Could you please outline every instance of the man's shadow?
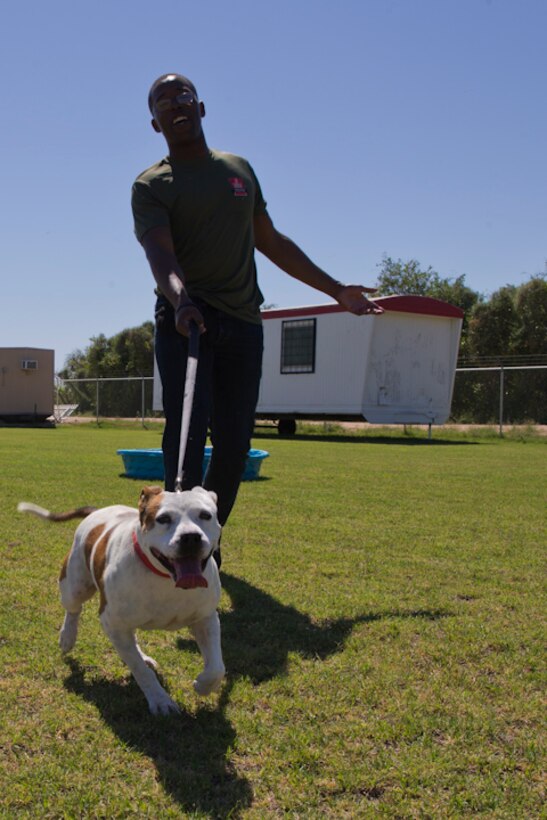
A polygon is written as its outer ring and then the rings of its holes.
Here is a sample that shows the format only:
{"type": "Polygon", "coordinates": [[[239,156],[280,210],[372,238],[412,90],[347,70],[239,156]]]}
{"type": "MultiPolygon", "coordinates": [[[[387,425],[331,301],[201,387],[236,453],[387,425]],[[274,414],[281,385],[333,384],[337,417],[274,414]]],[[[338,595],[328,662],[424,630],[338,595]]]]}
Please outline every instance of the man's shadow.
{"type": "MultiPolygon", "coordinates": [[[[286,673],[289,653],[297,651],[302,657],[322,660],[343,649],[345,642],[356,625],[394,617],[408,617],[435,620],[450,614],[436,610],[366,613],[353,618],[343,618],[316,623],[307,615],[281,602],[243,580],[222,571],[222,584],[231,601],[231,611],[221,613],[222,643],[227,676],[216,708],[206,704],[195,713],[157,718],[149,714],[143,695],[131,677],[116,682],[98,679],[86,680],[85,669],[73,659],[69,660],[71,674],[65,682],[66,688],[94,704],[106,722],[126,746],[146,755],[153,761],[164,789],[186,812],[199,812],[217,818],[237,818],[253,801],[252,787],[248,780],[238,772],[227,758],[228,750],[235,747],[236,732],[226,715],[232,689],[239,676],[256,685],[286,673]]],[[[199,652],[194,641],[180,637],[176,643],[181,650],[199,652]]]]}
{"type": "MultiPolygon", "coordinates": [[[[303,657],[323,660],[333,654],[343,650],[345,642],[356,625],[391,618],[418,618],[433,620],[445,617],[450,613],[440,610],[408,610],[365,613],[352,618],[342,618],[316,623],[307,615],[290,606],[285,605],[268,594],[244,581],[223,571],[221,575],[223,588],[231,599],[231,611],[221,613],[221,623],[224,660],[228,671],[229,682],[233,682],[238,676],[244,677],[256,685],[286,673],[289,653],[296,652],[303,657]]],[[[180,648],[198,650],[194,643],[181,637],[177,640],[180,648]]]]}

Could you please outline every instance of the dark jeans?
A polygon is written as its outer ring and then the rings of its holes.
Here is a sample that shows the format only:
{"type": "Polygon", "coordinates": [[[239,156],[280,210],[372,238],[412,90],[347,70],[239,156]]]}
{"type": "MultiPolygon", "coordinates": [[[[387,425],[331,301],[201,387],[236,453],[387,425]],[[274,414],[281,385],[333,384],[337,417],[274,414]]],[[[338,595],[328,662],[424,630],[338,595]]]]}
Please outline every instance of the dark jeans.
{"type": "MultiPolygon", "coordinates": [[[[250,446],[261,374],[263,343],[262,326],[239,320],[196,300],[208,330],[200,336],[199,353],[194,400],[183,470],[183,490],[200,485],[217,493],[219,522],[224,525],[235,501],[250,446]],[[202,462],[208,427],[211,431],[212,455],[205,477],[202,481],[202,462]]],[[[156,305],[155,353],[162,384],[164,409],[166,424],[162,442],[166,490],[174,491],[178,462],[180,429],[188,347],[188,340],[175,330],[173,307],[160,296],[156,305]]]]}

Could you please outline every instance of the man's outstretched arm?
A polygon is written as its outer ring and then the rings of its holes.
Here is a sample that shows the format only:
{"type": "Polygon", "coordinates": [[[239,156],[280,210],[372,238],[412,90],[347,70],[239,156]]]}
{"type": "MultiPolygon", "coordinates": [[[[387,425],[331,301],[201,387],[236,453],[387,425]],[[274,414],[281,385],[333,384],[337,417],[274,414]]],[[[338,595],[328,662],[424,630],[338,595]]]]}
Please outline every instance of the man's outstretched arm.
{"type": "Polygon", "coordinates": [[[376,313],[382,313],[384,310],[366,298],[365,293],[372,293],[376,289],[358,285],[345,285],[334,279],[319,267],[289,238],[278,232],[267,213],[261,213],[254,217],[255,247],[277,266],[294,278],[330,296],[348,311],[358,315],[376,313]]]}

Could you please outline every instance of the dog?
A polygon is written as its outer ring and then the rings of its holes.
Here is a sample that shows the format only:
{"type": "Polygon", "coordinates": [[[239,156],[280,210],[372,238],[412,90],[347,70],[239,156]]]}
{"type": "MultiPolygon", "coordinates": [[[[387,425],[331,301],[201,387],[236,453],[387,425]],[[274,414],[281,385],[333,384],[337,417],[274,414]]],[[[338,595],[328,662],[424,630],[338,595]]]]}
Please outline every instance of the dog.
{"type": "Polygon", "coordinates": [[[155,673],[157,663],[142,652],[135,638],[135,630],[178,629],[187,625],[196,640],[204,662],[204,668],[192,685],[199,695],[208,695],[220,688],[225,672],[221,649],[218,608],[221,586],[217,566],[211,555],[218,546],[221,529],[217,519],[216,494],[199,487],[183,492],[168,492],[159,487],[148,486],[142,490],[137,509],[120,505],[102,508],[84,507],[66,513],[54,514],[34,504],[21,502],[17,509],[55,522],[84,517],[77,528],[72,546],[63,564],[59,580],[61,600],[66,612],[58,641],[64,655],[75,645],[82,605],[98,591],[100,600],[99,615],[102,627],[144,694],[153,715],[181,711],[159,683],[155,673]]]}

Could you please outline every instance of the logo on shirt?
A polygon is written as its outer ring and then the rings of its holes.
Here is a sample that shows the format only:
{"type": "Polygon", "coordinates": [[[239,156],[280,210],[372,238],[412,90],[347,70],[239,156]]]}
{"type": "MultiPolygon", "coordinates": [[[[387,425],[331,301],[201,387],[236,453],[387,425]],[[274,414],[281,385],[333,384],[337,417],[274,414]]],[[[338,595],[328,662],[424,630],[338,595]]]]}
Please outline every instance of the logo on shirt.
{"type": "Polygon", "coordinates": [[[233,191],[233,195],[237,197],[247,197],[248,193],[244,183],[243,179],[237,177],[233,177],[228,179],[233,191]]]}

